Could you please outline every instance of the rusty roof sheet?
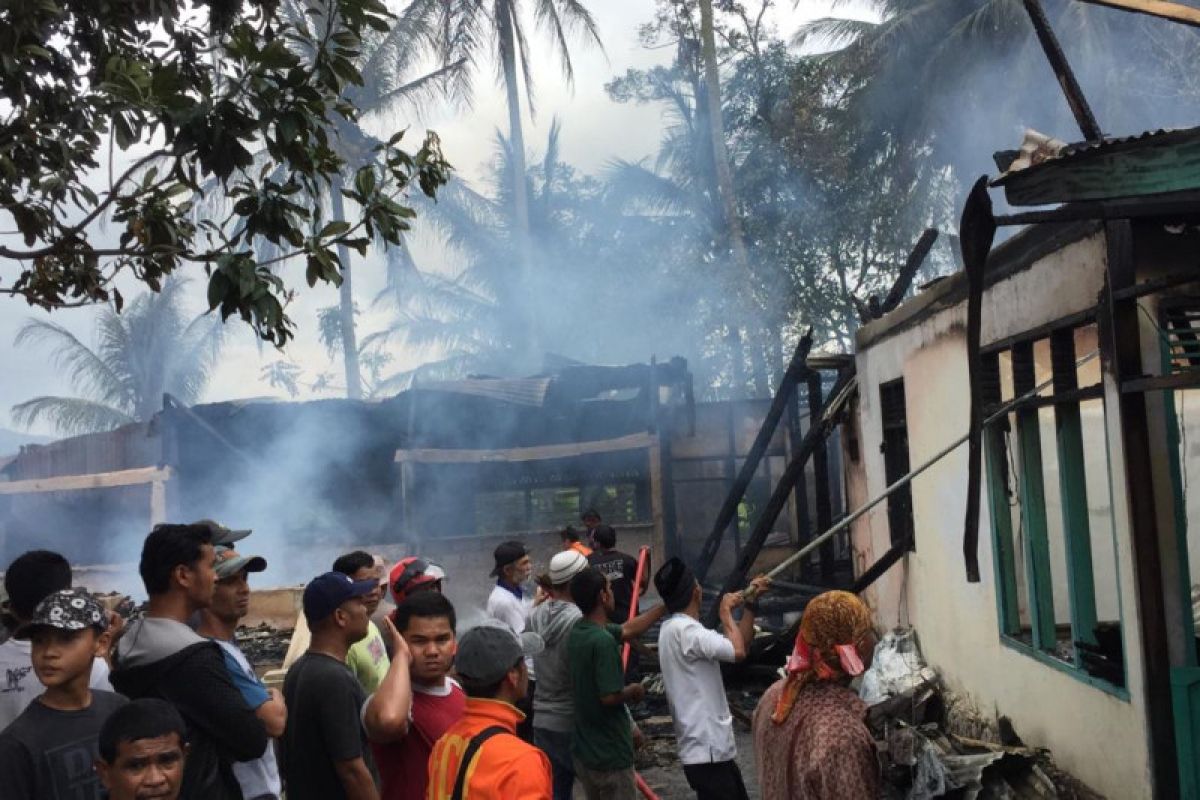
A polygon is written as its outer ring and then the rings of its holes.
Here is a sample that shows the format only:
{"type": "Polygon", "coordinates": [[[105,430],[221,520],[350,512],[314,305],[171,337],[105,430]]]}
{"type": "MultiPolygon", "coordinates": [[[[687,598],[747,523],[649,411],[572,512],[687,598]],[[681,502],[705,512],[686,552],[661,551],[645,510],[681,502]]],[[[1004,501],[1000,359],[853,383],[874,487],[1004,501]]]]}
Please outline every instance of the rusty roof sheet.
{"type": "Polygon", "coordinates": [[[433,391],[482,397],[513,404],[537,407],[543,406],[553,378],[549,377],[511,379],[503,378],[486,378],[422,383],[415,387],[418,391],[433,391]]]}
{"type": "Polygon", "coordinates": [[[1044,147],[1038,151],[1038,157],[1030,161],[1019,157],[1008,170],[990,182],[993,187],[1006,184],[1010,178],[1021,176],[1032,170],[1047,164],[1061,164],[1078,157],[1129,150],[1149,145],[1169,144],[1175,141],[1186,141],[1200,136],[1200,127],[1181,129],[1159,129],[1121,137],[1107,137],[1100,141],[1084,141],[1065,144],[1028,129],[1022,145],[1022,154],[1031,143],[1031,135],[1045,139],[1048,145],[1061,145],[1054,154],[1048,153],[1044,147]]]}

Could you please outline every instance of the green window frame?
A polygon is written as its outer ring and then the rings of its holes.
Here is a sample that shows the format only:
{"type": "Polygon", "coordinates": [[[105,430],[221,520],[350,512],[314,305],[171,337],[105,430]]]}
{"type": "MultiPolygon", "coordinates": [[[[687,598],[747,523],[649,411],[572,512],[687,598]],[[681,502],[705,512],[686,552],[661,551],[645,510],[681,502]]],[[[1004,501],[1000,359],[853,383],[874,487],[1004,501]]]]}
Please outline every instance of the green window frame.
{"type": "MultiPolygon", "coordinates": [[[[1097,599],[1085,464],[1081,403],[1104,398],[1101,384],[1079,387],[1077,361],[1088,353],[1076,353],[1076,331],[1091,321],[1077,318],[987,347],[981,355],[981,391],[986,419],[997,416],[982,429],[987,487],[987,500],[991,517],[998,620],[1001,639],[1007,645],[1108,692],[1127,699],[1122,661],[1119,679],[1106,679],[1085,668],[1079,644],[1097,646],[1097,599]],[[1060,514],[1065,557],[1067,604],[1070,612],[1071,660],[1062,658],[1055,614],[1054,581],[1051,568],[1051,514],[1060,514]],[[1045,443],[1038,410],[1053,407],[1058,474],[1058,509],[1048,505],[1043,457],[1045,443]],[[1039,391],[1034,355],[1035,342],[1049,339],[1051,385],[1039,391]],[[1023,568],[1028,627],[1021,620],[1018,563],[1023,568]],[[1010,367],[1011,398],[1004,397],[1002,369],[1010,367]],[[1009,487],[1019,496],[1020,514],[1014,519],[1009,487]],[[1022,534],[1019,548],[1014,535],[1017,524],[1022,534]],[[1009,413],[994,415],[1008,401],[1009,413]]],[[[1117,594],[1118,634],[1123,638],[1124,626],[1117,594]]]]}

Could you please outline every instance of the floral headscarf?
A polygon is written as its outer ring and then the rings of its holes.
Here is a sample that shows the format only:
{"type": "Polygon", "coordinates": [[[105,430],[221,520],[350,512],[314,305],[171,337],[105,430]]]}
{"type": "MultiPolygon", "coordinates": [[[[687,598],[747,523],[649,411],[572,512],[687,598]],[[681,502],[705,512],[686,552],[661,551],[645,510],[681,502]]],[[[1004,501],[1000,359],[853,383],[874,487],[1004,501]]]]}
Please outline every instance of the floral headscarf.
{"type": "Polygon", "coordinates": [[[794,649],[786,665],[787,673],[786,682],[772,717],[773,722],[779,724],[787,719],[801,690],[811,682],[838,679],[860,675],[865,670],[858,649],[873,631],[869,610],[856,595],[843,591],[831,591],[820,595],[810,601],[804,611],[794,649]]]}

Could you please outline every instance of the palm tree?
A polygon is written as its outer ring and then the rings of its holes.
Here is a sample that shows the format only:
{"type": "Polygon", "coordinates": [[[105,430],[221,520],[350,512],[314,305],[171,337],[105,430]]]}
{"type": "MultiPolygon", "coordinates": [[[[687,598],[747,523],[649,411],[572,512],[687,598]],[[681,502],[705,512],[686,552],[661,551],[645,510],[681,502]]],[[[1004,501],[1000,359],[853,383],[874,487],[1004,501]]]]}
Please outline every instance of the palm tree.
{"type": "MultiPolygon", "coordinates": [[[[559,160],[560,124],[552,123],[543,157],[522,182],[515,181],[516,148],[498,132],[490,179],[482,192],[460,179],[452,179],[422,214],[434,227],[456,267],[450,273],[422,271],[410,260],[404,269],[390,273],[390,282],[375,302],[391,306],[397,318],[389,327],[367,338],[363,349],[380,347],[389,342],[399,342],[417,352],[439,355],[437,360],[391,376],[380,386],[392,391],[408,387],[417,377],[440,379],[459,377],[469,373],[510,374],[528,366],[522,308],[530,299],[508,276],[531,249],[542,262],[562,264],[565,271],[581,260],[570,253],[580,226],[568,222],[587,216],[579,211],[580,199],[569,168],[559,160]],[[519,183],[528,187],[530,217],[527,241],[522,235],[510,188],[519,183]]],[[[559,270],[533,289],[539,297],[553,296],[574,276],[559,270]]],[[[552,330],[561,325],[560,319],[543,322],[552,330]]],[[[542,302],[540,315],[548,314],[542,302]]]]}
{"type": "Polygon", "coordinates": [[[171,278],[163,286],[161,292],[141,294],[119,314],[111,306],[101,309],[97,322],[97,344],[91,348],[64,327],[47,320],[28,319],[15,338],[14,345],[48,345],[53,364],[67,374],[78,397],[39,396],[14,406],[11,411],[16,424],[28,427],[45,418],[62,434],[71,435],[108,430],[128,423],[149,421],[161,408],[164,393],[169,393],[188,405],[199,400],[214,369],[225,330],[218,317],[207,314],[188,320],[181,303],[186,280],[171,278]]]}
{"type": "MultiPolygon", "coordinates": [[[[1038,44],[1022,0],[872,0],[867,5],[879,21],[829,17],[803,26],[792,42],[800,46],[834,48],[826,57],[849,73],[866,78],[855,104],[860,118],[871,121],[874,137],[890,136],[902,141],[929,142],[938,161],[953,167],[969,182],[978,172],[997,131],[1014,146],[1022,126],[1035,127],[1071,139],[1078,133],[1038,44]]],[[[1194,77],[1200,64],[1200,46],[1192,30],[1072,1],[1046,0],[1047,12],[1106,133],[1129,133],[1176,124],[1192,124],[1188,112],[1195,104],[1197,87],[1194,77]]]]}
{"type": "MultiPolygon", "coordinates": [[[[389,30],[364,33],[357,57],[351,58],[360,82],[350,82],[343,94],[360,113],[354,121],[338,116],[334,118],[336,135],[331,144],[345,163],[344,174],[337,176],[317,203],[319,212],[330,211],[336,219],[346,219],[343,190],[357,169],[368,163],[383,142],[367,130],[381,123],[392,127],[403,112],[415,113],[460,88],[468,61],[464,58],[451,58],[432,70],[424,70],[424,63],[431,49],[436,49],[436,35],[429,12],[414,2],[398,14],[389,30]]],[[[343,365],[346,395],[355,400],[364,395],[360,363],[363,350],[358,340],[355,312],[353,259],[350,248],[339,243],[337,252],[342,280],[339,290],[339,350],[343,365]]],[[[325,25],[325,17],[313,11],[301,0],[285,0],[281,11],[290,24],[313,35],[325,25]]],[[[198,218],[213,218],[223,216],[216,207],[225,202],[216,180],[205,185],[194,206],[198,218]]],[[[387,269],[390,273],[403,270],[410,259],[405,246],[386,246],[387,269]]],[[[258,240],[259,258],[265,260],[282,254],[276,246],[258,240]]],[[[255,155],[256,162],[265,154],[265,150],[255,155]]],[[[314,57],[314,52],[305,52],[302,57],[314,57]]]]}
{"type": "MultiPolygon", "coordinates": [[[[516,263],[518,283],[528,284],[531,279],[534,255],[528,239],[531,229],[529,188],[523,180],[527,174],[520,93],[523,86],[531,114],[534,109],[534,87],[524,10],[531,4],[535,22],[548,32],[568,84],[573,84],[574,70],[568,38],[576,32],[584,40],[603,48],[594,18],[581,0],[496,0],[490,3],[479,0],[413,0],[407,11],[438,32],[437,41],[443,63],[449,64],[465,58],[471,65],[478,62],[485,48],[495,50],[499,78],[505,87],[508,117],[508,142],[511,148],[512,184],[509,188],[517,234],[523,238],[520,247],[522,257],[516,263]]],[[[532,320],[528,317],[523,322],[529,330],[526,336],[536,350],[539,337],[532,320]]],[[[469,84],[463,82],[464,96],[469,96],[469,84]]]]}
{"type": "MultiPolygon", "coordinates": [[[[417,72],[436,32],[428,24],[429,18],[414,3],[401,13],[388,31],[375,33],[364,40],[355,65],[363,81],[347,88],[347,100],[362,112],[357,123],[340,118],[337,147],[349,166],[364,164],[372,150],[383,143],[364,129],[364,125],[380,119],[388,120],[402,110],[418,110],[442,94],[461,72],[466,62],[461,58],[451,58],[433,71],[417,72]]],[[[355,400],[364,396],[360,364],[361,349],[357,340],[351,251],[343,244],[339,244],[338,255],[341,263],[340,310],[341,353],[344,365],[347,396],[355,400]]],[[[346,219],[343,196],[344,178],[337,178],[329,188],[328,201],[335,218],[346,219]]],[[[297,25],[319,25],[321,21],[306,12],[305,4],[291,0],[291,17],[297,25]]],[[[389,255],[389,260],[406,256],[399,253],[389,255]]]]}

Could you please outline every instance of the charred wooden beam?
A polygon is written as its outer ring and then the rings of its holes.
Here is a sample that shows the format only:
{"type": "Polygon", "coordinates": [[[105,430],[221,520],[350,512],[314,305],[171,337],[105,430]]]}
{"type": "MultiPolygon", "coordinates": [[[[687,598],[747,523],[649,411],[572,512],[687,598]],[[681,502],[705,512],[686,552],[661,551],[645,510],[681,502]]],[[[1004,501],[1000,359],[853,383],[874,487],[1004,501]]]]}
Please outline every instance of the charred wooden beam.
{"type": "Polygon", "coordinates": [[[810,329],[799,341],[761,427],[719,511],[694,568],[697,578],[703,582],[719,548],[725,532],[736,512],[768,447],[791,396],[807,369],[806,362],[812,342],[812,333],[810,329]]]}
{"type": "Polygon", "coordinates": [[[1153,218],[1168,221],[1193,221],[1200,216],[1200,192],[1188,191],[1145,197],[1138,197],[1099,201],[1087,201],[1073,202],[1052,209],[995,216],[996,225],[1004,227],[1037,224],[1062,224],[1072,222],[1096,220],[1108,221],[1112,220],[1153,218]]]}
{"type": "Polygon", "coordinates": [[[913,540],[910,535],[897,542],[882,556],[856,579],[850,590],[852,593],[859,594],[867,589],[896,563],[911,551],[913,540]]]}
{"type": "Polygon", "coordinates": [[[981,440],[982,402],[979,370],[982,304],[987,260],[996,230],[990,197],[987,192],[987,176],[977,180],[965,204],[960,227],[960,242],[968,284],[967,321],[966,336],[970,409],[968,436],[968,464],[966,505],[964,523],[963,551],[968,582],[977,583],[981,580],[978,559],[978,536],[981,478],[981,440]]]}
{"type": "Polygon", "coordinates": [[[1092,141],[1102,140],[1102,133],[1098,123],[1076,78],[1039,0],[1023,0],[1024,6],[1030,18],[1041,46],[1062,89],[1072,113],[1085,139],[1092,141]]]}
{"type": "MultiPolygon", "coordinates": [[[[818,446],[823,444],[836,425],[840,410],[844,405],[839,401],[854,377],[854,369],[846,369],[840,373],[830,395],[832,399],[826,411],[819,420],[811,420],[809,429],[797,450],[793,453],[770,498],[762,510],[737,562],[723,583],[721,594],[733,591],[745,583],[746,576],[757,557],[783,508],[799,474],[803,471],[809,459],[818,446]]],[[[717,606],[713,605],[706,616],[706,620],[710,625],[715,623],[717,606]]]]}
{"type": "Polygon", "coordinates": [[[922,233],[897,276],[895,282],[882,303],[881,308],[882,314],[886,314],[893,310],[900,305],[912,284],[917,272],[925,261],[938,238],[938,231],[930,227],[922,233]]]}
{"type": "MultiPolygon", "coordinates": [[[[830,495],[827,449],[823,438],[815,444],[812,454],[814,481],[816,522],[817,530],[826,531],[832,524],[832,507],[830,495]]],[[[820,419],[824,410],[824,400],[822,392],[822,379],[819,373],[809,373],[807,386],[810,421],[820,419]]],[[[833,541],[829,539],[820,549],[820,563],[822,578],[827,581],[833,579],[835,553],[833,541]]]]}
{"type": "Polygon", "coordinates": [[[149,484],[153,485],[164,483],[172,478],[173,474],[169,467],[146,467],[98,473],[65,475],[0,482],[0,495],[15,495],[113,488],[149,484]]]}
{"type": "MultiPolygon", "coordinates": [[[[1156,508],[1154,466],[1147,404],[1148,398],[1141,392],[1120,392],[1118,406],[1131,531],[1134,581],[1141,634],[1139,638],[1144,674],[1153,792],[1158,797],[1180,797],[1179,774],[1172,706],[1170,638],[1163,579],[1163,554],[1156,508]]],[[[1105,308],[1099,319],[1105,366],[1122,385],[1143,375],[1139,310],[1136,298],[1116,299],[1117,295],[1136,286],[1136,268],[1132,227],[1128,222],[1109,222],[1105,229],[1107,244],[1107,272],[1105,308]]]]}

